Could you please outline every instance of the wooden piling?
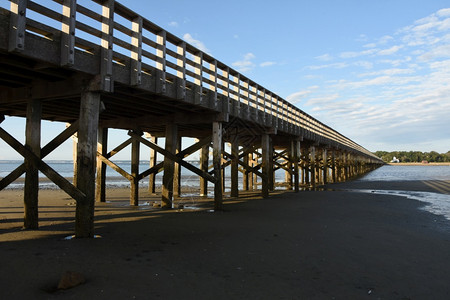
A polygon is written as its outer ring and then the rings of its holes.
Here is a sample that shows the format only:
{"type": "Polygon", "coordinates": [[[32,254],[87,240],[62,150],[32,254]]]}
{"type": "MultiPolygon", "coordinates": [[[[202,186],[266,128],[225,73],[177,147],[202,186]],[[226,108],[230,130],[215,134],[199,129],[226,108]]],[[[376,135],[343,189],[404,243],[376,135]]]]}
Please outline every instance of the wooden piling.
{"type": "Polygon", "coordinates": [[[266,198],[269,196],[269,192],[270,186],[269,180],[271,170],[270,169],[270,161],[272,160],[270,148],[271,148],[270,137],[268,134],[263,134],[262,137],[261,141],[262,155],[262,175],[263,173],[262,180],[262,197],[266,198]]]}
{"type": "Polygon", "coordinates": [[[216,181],[214,184],[214,210],[223,210],[223,196],[221,171],[222,151],[222,122],[213,122],[213,160],[214,176],[216,181]]]}
{"type": "Polygon", "coordinates": [[[89,237],[93,237],[94,221],[95,187],[95,174],[97,143],[97,138],[100,102],[100,92],[82,92],[80,107],[77,156],[77,172],[79,176],[77,180],[77,188],[86,195],[84,201],[77,201],[76,206],[75,236],[78,238],[89,237]]]}
{"type": "MultiPolygon", "coordinates": [[[[131,174],[130,187],[131,185],[130,194],[130,206],[139,206],[139,172],[140,150],[140,143],[137,139],[133,139],[131,145],[131,174]]],[[[141,137],[143,133],[138,131],[132,131],[141,137]]]]}
{"type": "MultiPolygon", "coordinates": [[[[97,159],[97,170],[96,175],[97,173],[96,186],[96,202],[106,202],[106,165],[101,159],[97,159]]],[[[103,156],[107,155],[108,130],[109,128],[99,128],[98,133],[97,152],[103,156]]]]}
{"type": "MultiPolygon", "coordinates": [[[[155,183],[156,176],[156,172],[149,175],[149,193],[151,194],[155,194],[156,190],[156,181],[155,183]]],[[[150,148],[150,158],[149,167],[151,168],[157,165],[157,153],[154,149],[150,148]]],[[[150,141],[155,144],[157,144],[157,137],[153,136],[150,136],[150,141]]]]}
{"type": "Polygon", "coordinates": [[[238,171],[239,159],[239,139],[237,135],[238,134],[236,134],[231,144],[231,153],[232,157],[231,168],[231,197],[238,197],[239,195],[238,181],[238,177],[239,169],[238,171]]]}
{"type": "MultiPolygon", "coordinates": [[[[200,157],[200,169],[205,172],[208,172],[209,151],[209,145],[205,145],[201,148],[200,157]]],[[[205,178],[200,176],[200,196],[202,197],[206,197],[207,195],[208,182],[205,178]]]]}
{"type": "MultiPolygon", "coordinates": [[[[174,161],[166,156],[164,158],[164,169],[163,178],[162,193],[162,197],[161,208],[172,208],[173,194],[174,165],[174,161]]],[[[173,123],[166,125],[166,133],[165,150],[175,155],[176,150],[177,138],[177,125],[173,123]]]]}
{"type": "MultiPolygon", "coordinates": [[[[27,159],[25,159],[26,172],[24,190],[24,229],[38,229],[38,202],[39,180],[39,170],[32,162],[27,159]]],[[[26,147],[38,157],[40,157],[41,122],[42,108],[41,100],[32,99],[27,106],[26,129],[26,147]]]]}

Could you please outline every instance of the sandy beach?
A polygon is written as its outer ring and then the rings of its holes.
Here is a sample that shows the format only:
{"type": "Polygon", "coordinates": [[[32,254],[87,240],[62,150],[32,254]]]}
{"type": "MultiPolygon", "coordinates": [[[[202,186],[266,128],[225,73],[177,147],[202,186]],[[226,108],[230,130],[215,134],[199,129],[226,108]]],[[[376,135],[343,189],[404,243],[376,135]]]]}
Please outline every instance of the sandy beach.
{"type": "Polygon", "coordinates": [[[228,198],[223,212],[210,212],[211,202],[188,197],[176,203],[184,208],[165,211],[153,207],[153,202],[160,199],[142,192],[141,206],[134,208],[128,206],[129,191],[125,189],[108,190],[108,202],[96,205],[96,233],[102,238],[90,239],[63,239],[73,233],[74,201],[62,192],[55,190],[40,190],[40,229],[35,231],[22,231],[23,191],[5,190],[0,192],[0,252],[2,264],[0,271],[0,299],[349,299],[450,299],[450,221],[420,209],[423,203],[401,197],[350,192],[345,189],[398,189],[450,193],[450,182],[439,182],[440,191],[431,182],[411,181],[385,182],[355,182],[328,185],[326,191],[276,192],[268,199],[262,199],[253,193],[248,193],[237,200],[228,198]],[[80,272],[87,281],[83,284],[68,290],[56,290],[59,279],[65,271],[80,272]]]}

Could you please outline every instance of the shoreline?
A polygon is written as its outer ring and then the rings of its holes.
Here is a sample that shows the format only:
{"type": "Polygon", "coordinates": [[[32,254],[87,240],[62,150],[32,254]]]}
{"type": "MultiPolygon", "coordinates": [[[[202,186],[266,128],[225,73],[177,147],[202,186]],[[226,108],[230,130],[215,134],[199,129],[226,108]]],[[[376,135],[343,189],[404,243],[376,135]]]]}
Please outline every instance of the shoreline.
{"type": "Polygon", "coordinates": [[[436,187],[444,185],[450,190],[450,181],[413,181],[377,182],[351,181],[326,185],[325,190],[294,192],[274,191],[268,199],[262,199],[259,192],[242,193],[239,199],[225,198],[223,212],[211,212],[212,200],[198,197],[187,197],[176,200],[176,204],[184,204],[183,208],[164,210],[154,207],[153,203],[160,201],[160,195],[150,195],[146,189],[141,189],[140,207],[129,207],[129,188],[107,189],[107,203],[97,203],[95,207],[95,232],[102,238],[63,240],[74,232],[75,201],[60,190],[40,190],[40,230],[21,230],[23,215],[23,190],[0,191],[0,253],[3,263],[0,273],[0,280],[7,289],[0,290],[0,298],[66,299],[94,298],[99,299],[130,298],[193,299],[373,299],[446,299],[450,291],[450,221],[421,209],[425,204],[418,201],[390,195],[365,194],[345,191],[349,188],[416,190],[439,192],[436,187]],[[86,283],[68,290],[55,290],[61,275],[67,271],[80,272],[86,279],[86,283]]]}
{"type": "Polygon", "coordinates": [[[405,163],[400,162],[398,163],[386,163],[386,165],[397,166],[450,166],[450,162],[431,162],[427,163],[413,162],[409,162],[405,163]]]}

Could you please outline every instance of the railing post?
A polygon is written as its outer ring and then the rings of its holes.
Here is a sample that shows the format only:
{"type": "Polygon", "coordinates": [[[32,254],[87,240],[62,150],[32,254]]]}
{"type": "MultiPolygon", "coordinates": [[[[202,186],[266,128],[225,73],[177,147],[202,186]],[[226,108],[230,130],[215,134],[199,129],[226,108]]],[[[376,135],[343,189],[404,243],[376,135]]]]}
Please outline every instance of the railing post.
{"type": "Polygon", "coordinates": [[[186,42],[182,42],[177,45],[177,82],[178,80],[177,87],[177,98],[180,99],[185,100],[186,96],[186,42]]]}
{"type": "Polygon", "coordinates": [[[16,51],[20,51],[24,50],[25,37],[26,21],[26,16],[27,0],[10,0],[10,9],[11,13],[10,20],[9,43],[9,47],[8,50],[11,52],[16,51]]]}
{"type": "Polygon", "coordinates": [[[194,70],[195,77],[194,80],[194,104],[200,105],[203,104],[203,53],[201,52],[197,52],[194,56],[194,65],[195,63],[194,70]]]}
{"type": "Polygon", "coordinates": [[[76,0],[63,0],[63,6],[62,17],[63,15],[62,24],[61,49],[61,66],[72,66],[74,63],[75,39],[76,13],[76,0]]]}
{"type": "Polygon", "coordinates": [[[102,6],[102,21],[101,52],[101,63],[100,70],[101,76],[102,90],[106,92],[114,92],[114,84],[112,76],[113,70],[113,39],[114,19],[113,21],[114,13],[114,0],[106,0],[102,6]]]}
{"type": "Polygon", "coordinates": [[[210,71],[212,71],[214,73],[209,75],[210,79],[213,83],[211,84],[210,85],[211,90],[213,91],[213,95],[209,106],[214,109],[218,108],[217,107],[217,64],[217,60],[214,60],[213,63],[209,63],[210,71]]]}
{"type": "Polygon", "coordinates": [[[157,44],[156,49],[156,54],[157,58],[156,63],[156,69],[158,70],[156,78],[156,89],[157,93],[162,93],[163,95],[166,91],[166,31],[159,31],[156,37],[157,44]]]}
{"type": "Polygon", "coordinates": [[[143,18],[139,16],[134,18],[132,22],[132,49],[131,54],[130,79],[130,83],[133,87],[141,84],[142,68],[142,36],[143,18]]]}

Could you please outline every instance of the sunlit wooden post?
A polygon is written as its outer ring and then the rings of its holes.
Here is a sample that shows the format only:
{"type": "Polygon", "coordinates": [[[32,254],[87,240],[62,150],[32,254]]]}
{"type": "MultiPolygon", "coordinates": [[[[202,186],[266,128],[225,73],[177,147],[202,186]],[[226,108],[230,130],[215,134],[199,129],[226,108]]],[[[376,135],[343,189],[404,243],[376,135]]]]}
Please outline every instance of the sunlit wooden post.
{"type": "MultiPolygon", "coordinates": [[[[101,160],[97,158],[97,168],[96,191],[96,202],[106,202],[106,164],[101,160]]],[[[97,152],[101,155],[105,157],[107,154],[108,132],[108,128],[101,128],[101,126],[98,130],[97,152]]]]}
{"type": "Polygon", "coordinates": [[[213,122],[213,158],[214,176],[216,181],[214,185],[214,206],[215,210],[223,210],[223,193],[222,186],[221,165],[222,157],[221,159],[222,151],[222,122],[213,122]]]}
{"type": "Polygon", "coordinates": [[[77,162],[77,171],[78,175],[77,184],[77,188],[86,195],[84,201],[77,201],[76,207],[75,237],[93,237],[94,223],[95,187],[95,173],[97,146],[97,141],[98,125],[100,105],[100,92],[84,92],[81,96],[78,137],[77,162]]]}

